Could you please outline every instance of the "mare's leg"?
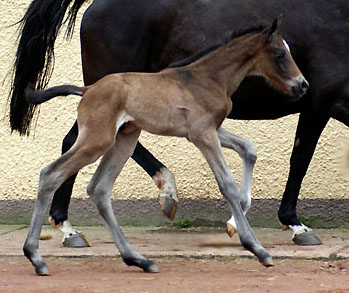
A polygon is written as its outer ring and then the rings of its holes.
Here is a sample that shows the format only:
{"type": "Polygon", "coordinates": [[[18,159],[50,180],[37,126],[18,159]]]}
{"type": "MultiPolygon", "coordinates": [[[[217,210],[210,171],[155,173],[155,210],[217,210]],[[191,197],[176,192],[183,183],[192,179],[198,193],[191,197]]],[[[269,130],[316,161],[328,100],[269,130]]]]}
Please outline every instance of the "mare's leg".
{"type": "Polygon", "coordinates": [[[303,178],[304,178],[313,155],[319,138],[329,119],[327,116],[325,117],[309,112],[301,112],[300,115],[293,149],[290,161],[290,171],[285,191],[281,203],[278,214],[280,222],[291,229],[294,233],[292,238],[295,243],[301,245],[314,245],[321,244],[321,242],[310,229],[301,223],[297,218],[296,209],[297,202],[303,178]]]}
{"type": "Polygon", "coordinates": [[[39,253],[39,238],[47,207],[51,196],[61,185],[65,181],[73,174],[79,171],[83,167],[93,162],[105,152],[110,145],[107,141],[103,142],[103,140],[95,140],[101,143],[98,145],[88,144],[83,148],[76,145],[55,161],[43,169],[40,174],[40,179],[38,191],[38,195],[27,238],[23,248],[24,253],[31,262],[35,268],[36,273],[39,275],[48,275],[48,270],[39,253]]]}
{"type": "Polygon", "coordinates": [[[210,129],[212,130],[201,131],[197,133],[191,133],[189,138],[200,150],[203,154],[214,174],[222,194],[226,198],[230,205],[234,214],[235,220],[237,225],[237,229],[240,239],[242,245],[257,256],[260,262],[267,266],[272,266],[272,258],[260,243],[253,232],[245,216],[241,207],[238,189],[235,179],[228,166],[224,158],[217,133],[215,129],[210,129]]]}
{"type": "MultiPolygon", "coordinates": [[[[257,155],[254,147],[253,146],[252,142],[247,139],[243,138],[231,133],[223,128],[219,128],[217,132],[222,147],[231,149],[237,152],[243,161],[243,175],[240,187],[240,204],[245,216],[251,205],[251,186],[253,169],[257,158],[257,155]]],[[[232,237],[236,231],[236,223],[233,214],[227,223],[227,232],[230,237],[232,237]]]]}
{"type": "Polygon", "coordinates": [[[133,154],[132,157],[148,174],[154,181],[160,192],[159,198],[159,202],[162,207],[163,213],[171,220],[173,220],[176,212],[178,201],[176,184],[175,183],[174,177],[171,171],[159,161],[145,148],[138,142],[133,154]]]}
{"type": "Polygon", "coordinates": [[[136,252],[128,242],[119,226],[112,209],[111,202],[111,195],[113,186],[116,179],[128,159],[131,155],[136,145],[140,132],[138,129],[132,133],[127,134],[119,133],[113,146],[105,155],[102,159],[91,181],[88,186],[87,191],[89,195],[96,205],[110,232],[123,260],[128,265],[132,265],[140,267],[146,272],[158,272],[158,268],[155,264],[136,252]]]}
{"type": "MultiPolygon", "coordinates": [[[[86,247],[91,246],[89,242],[81,232],[77,230],[72,227],[68,220],[68,209],[72,193],[73,187],[77,174],[77,172],[64,182],[54,194],[51,206],[49,213],[49,221],[52,227],[59,230],[63,233],[63,237],[62,242],[65,246],[72,247],[86,247]]],[[[66,153],[74,144],[78,135],[78,128],[76,120],[73,126],[65,137],[62,144],[62,154],[66,153]]]]}

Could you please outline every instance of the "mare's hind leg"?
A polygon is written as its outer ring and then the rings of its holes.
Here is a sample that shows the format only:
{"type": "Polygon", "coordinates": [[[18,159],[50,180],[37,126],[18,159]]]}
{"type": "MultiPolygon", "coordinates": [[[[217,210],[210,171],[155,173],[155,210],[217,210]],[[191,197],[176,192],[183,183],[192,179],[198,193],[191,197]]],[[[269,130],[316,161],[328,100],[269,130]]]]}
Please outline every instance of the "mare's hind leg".
{"type": "MultiPolygon", "coordinates": [[[[73,187],[77,174],[77,172],[64,182],[57,190],[54,194],[49,213],[49,221],[52,227],[59,230],[63,233],[63,237],[62,242],[64,246],[71,247],[87,247],[91,246],[90,242],[86,238],[81,232],[73,228],[68,220],[68,209],[72,193],[73,187]]],[[[62,144],[62,154],[66,153],[74,144],[78,135],[78,126],[76,120],[73,126],[65,137],[62,144]]]]}
{"type": "Polygon", "coordinates": [[[224,158],[217,133],[214,128],[210,130],[198,131],[190,134],[190,139],[200,150],[203,154],[215,176],[221,192],[227,200],[232,208],[237,226],[237,230],[240,238],[241,244],[247,249],[256,255],[261,263],[266,266],[270,266],[273,265],[271,256],[260,243],[253,232],[245,216],[241,207],[239,192],[235,179],[228,166],[224,158]]]}
{"type": "Polygon", "coordinates": [[[31,262],[35,268],[36,273],[39,275],[48,275],[48,270],[39,253],[39,238],[46,210],[47,209],[50,197],[59,187],[63,182],[73,174],[79,171],[83,167],[93,162],[106,151],[110,145],[107,141],[102,144],[100,139],[98,147],[91,144],[87,145],[83,148],[76,145],[70,150],[55,161],[43,169],[40,174],[40,179],[38,191],[38,195],[28,234],[23,249],[25,255],[31,262]]]}
{"type": "MultiPolygon", "coordinates": [[[[240,187],[240,203],[245,216],[251,205],[251,186],[253,169],[257,158],[256,152],[254,148],[252,143],[247,139],[243,138],[231,133],[223,128],[219,128],[217,132],[220,142],[222,147],[231,149],[237,152],[243,161],[243,175],[240,187]]],[[[227,234],[231,237],[235,234],[236,230],[236,223],[233,214],[227,223],[227,234]]]]}
{"type": "Polygon", "coordinates": [[[128,265],[132,265],[140,267],[146,272],[158,272],[158,268],[155,264],[136,252],[127,240],[118,224],[111,205],[111,195],[113,186],[116,179],[128,159],[131,155],[136,145],[141,130],[137,130],[129,134],[118,133],[115,143],[111,149],[105,154],[92,179],[88,186],[87,191],[89,195],[97,207],[111,234],[124,262],[128,265]]]}

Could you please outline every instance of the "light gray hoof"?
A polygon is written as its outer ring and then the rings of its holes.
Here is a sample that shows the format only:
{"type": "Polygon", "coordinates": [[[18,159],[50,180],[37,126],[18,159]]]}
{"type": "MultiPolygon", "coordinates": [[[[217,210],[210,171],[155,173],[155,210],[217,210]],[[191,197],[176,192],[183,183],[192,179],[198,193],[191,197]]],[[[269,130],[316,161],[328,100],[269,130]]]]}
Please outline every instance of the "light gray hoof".
{"type": "Polygon", "coordinates": [[[77,248],[88,247],[92,247],[92,245],[90,241],[81,233],[78,233],[64,239],[63,244],[64,247],[77,248]]]}
{"type": "Polygon", "coordinates": [[[172,196],[166,195],[167,196],[161,195],[159,198],[159,202],[162,208],[164,214],[169,220],[173,221],[176,213],[178,203],[179,202],[171,197],[172,196]]]}
{"type": "Polygon", "coordinates": [[[296,245],[305,246],[318,245],[322,245],[322,243],[321,241],[313,232],[309,231],[294,236],[292,239],[292,240],[296,245]]]}

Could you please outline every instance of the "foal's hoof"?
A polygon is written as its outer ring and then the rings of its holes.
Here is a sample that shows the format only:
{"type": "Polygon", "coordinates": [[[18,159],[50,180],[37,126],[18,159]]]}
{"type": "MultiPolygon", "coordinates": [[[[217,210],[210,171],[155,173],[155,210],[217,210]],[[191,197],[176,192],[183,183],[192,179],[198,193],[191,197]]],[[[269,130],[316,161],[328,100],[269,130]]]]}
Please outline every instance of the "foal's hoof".
{"type": "Polygon", "coordinates": [[[226,226],[226,232],[231,239],[236,232],[237,231],[236,228],[231,225],[232,224],[227,223],[226,226]]]}
{"type": "Polygon", "coordinates": [[[270,267],[274,266],[274,264],[271,256],[270,256],[266,258],[265,258],[262,263],[265,267],[270,267]]]}
{"type": "Polygon", "coordinates": [[[150,261],[149,260],[149,265],[147,267],[143,268],[143,271],[147,273],[159,273],[159,269],[157,265],[154,263],[150,261]]]}
{"type": "Polygon", "coordinates": [[[177,200],[172,197],[168,195],[160,195],[159,198],[159,202],[162,208],[164,214],[169,220],[173,221],[176,213],[178,202],[177,200]]]}
{"type": "Polygon", "coordinates": [[[267,252],[266,252],[261,256],[259,257],[259,261],[266,267],[270,267],[274,266],[273,259],[272,261],[272,256],[267,252]]]}
{"type": "Polygon", "coordinates": [[[144,272],[149,273],[158,273],[159,271],[159,269],[157,265],[153,262],[147,259],[141,258],[127,258],[127,257],[122,260],[129,266],[136,266],[142,269],[143,269],[144,272]]]}
{"type": "Polygon", "coordinates": [[[92,247],[92,245],[86,237],[81,233],[76,233],[78,234],[73,234],[73,235],[69,237],[64,239],[63,244],[64,247],[76,248],[87,247],[92,247]]]}
{"type": "Polygon", "coordinates": [[[38,276],[47,276],[49,275],[49,271],[47,265],[43,262],[41,262],[40,265],[35,266],[35,271],[38,276]]]}
{"type": "Polygon", "coordinates": [[[292,241],[296,244],[302,246],[321,245],[322,243],[321,241],[313,232],[309,231],[308,232],[304,232],[300,234],[296,235],[292,238],[292,241]]]}

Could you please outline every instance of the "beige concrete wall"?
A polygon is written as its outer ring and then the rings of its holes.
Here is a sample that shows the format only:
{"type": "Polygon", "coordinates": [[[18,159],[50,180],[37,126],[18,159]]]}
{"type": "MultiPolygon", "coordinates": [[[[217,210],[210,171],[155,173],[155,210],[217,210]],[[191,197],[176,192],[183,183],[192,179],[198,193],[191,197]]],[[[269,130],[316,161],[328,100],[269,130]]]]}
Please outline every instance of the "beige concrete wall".
{"type": "MultiPolygon", "coordinates": [[[[30,137],[19,137],[17,133],[11,135],[8,123],[7,98],[9,90],[9,79],[3,81],[11,66],[16,48],[16,27],[8,27],[22,16],[30,1],[0,0],[0,111],[1,115],[0,130],[0,200],[17,199],[15,200],[36,198],[36,193],[40,169],[59,156],[62,139],[74,123],[78,98],[72,97],[54,99],[40,107],[40,114],[30,137]]],[[[290,152],[292,147],[298,116],[293,115],[285,118],[273,121],[225,121],[225,127],[236,134],[248,137],[254,142],[258,153],[258,160],[255,169],[253,187],[253,198],[280,198],[283,192],[288,173],[290,152]]],[[[205,162],[198,151],[184,139],[157,137],[144,133],[139,140],[175,173],[180,198],[220,198],[219,193],[212,175],[205,162]]],[[[321,138],[301,191],[302,198],[349,198],[349,179],[338,166],[349,138],[349,130],[338,122],[330,121],[321,138]]],[[[56,85],[67,83],[82,85],[79,39],[79,25],[77,25],[73,40],[68,42],[59,37],[56,47],[56,66],[50,85],[56,85]]],[[[157,190],[149,177],[130,159],[117,181],[113,193],[113,198],[157,198],[157,190]]],[[[74,198],[86,198],[85,188],[95,169],[95,165],[83,169],[79,175],[74,190],[74,198]]],[[[230,151],[225,151],[228,161],[238,180],[241,176],[241,161],[238,156],[230,151]]]]}

